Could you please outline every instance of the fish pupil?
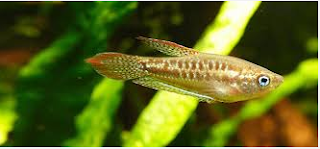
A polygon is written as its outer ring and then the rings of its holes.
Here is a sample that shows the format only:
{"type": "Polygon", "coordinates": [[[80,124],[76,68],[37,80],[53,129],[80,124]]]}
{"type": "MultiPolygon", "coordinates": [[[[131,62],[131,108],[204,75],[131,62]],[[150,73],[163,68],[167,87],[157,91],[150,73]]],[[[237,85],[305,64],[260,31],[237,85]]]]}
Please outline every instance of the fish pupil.
{"type": "Polygon", "coordinates": [[[268,85],[269,83],[269,78],[266,76],[263,76],[259,77],[259,81],[258,79],[260,86],[264,87],[268,85]]]}
{"type": "Polygon", "coordinates": [[[269,79],[263,78],[260,80],[264,83],[266,83],[268,80],[269,79]]]}

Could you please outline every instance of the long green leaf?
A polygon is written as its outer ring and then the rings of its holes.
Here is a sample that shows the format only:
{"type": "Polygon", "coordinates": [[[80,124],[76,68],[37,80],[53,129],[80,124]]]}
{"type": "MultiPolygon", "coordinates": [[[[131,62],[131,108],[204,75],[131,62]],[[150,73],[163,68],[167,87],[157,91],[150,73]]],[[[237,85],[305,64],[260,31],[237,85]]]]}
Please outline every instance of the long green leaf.
{"type": "Polygon", "coordinates": [[[112,127],[114,116],[117,109],[120,103],[122,98],[121,93],[122,95],[123,82],[109,79],[105,79],[99,83],[94,89],[90,102],[79,116],[77,116],[76,126],[79,133],[75,138],[68,140],[65,144],[68,146],[77,146],[81,147],[96,146],[103,146],[103,142],[112,127]]]}
{"type": "Polygon", "coordinates": [[[8,134],[13,128],[13,124],[15,120],[17,117],[16,113],[14,111],[15,102],[13,98],[12,100],[13,97],[9,96],[6,96],[1,98],[0,107],[1,118],[0,121],[0,145],[4,144],[7,140],[8,138],[8,134]]]}
{"type": "MultiPolygon", "coordinates": [[[[195,98],[188,96],[180,95],[163,91],[158,91],[150,103],[139,117],[137,122],[134,126],[132,131],[125,140],[124,146],[165,146],[174,139],[190,116],[193,113],[197,106],[198,102],[195,98]]],[[[240,39],[248,22],[258,7],[261,2],[224,2],[216,19],[213,24],[208,26],[202,37],[195,46],[195,48],[203,51],[216,53],[223,54],[228,54],[240,39]]]]}
{"type": "Polygon", "coordinates": [[[123,18],[127,14],[136,7],[136,2],[90,2],[88,3],[68,3],[73,9],[76,20],[73,22],[73,18],[69,18],[70,22],[69,31],[58,39],[51,45],[33,58],[30,63],[23,68],[18,79],[18,86],[16,92],[17,102],[17,110],[19,117],[16,123],[11,142],[17,146],[59,146],[68,138],[72,137],[76,132],[74,125],[74,118],[84,107],[88,102],[93,87],[100,79],[87,63],[85,64],[84,59],[89,57],[104,50],[98,47],[104,46],[107,40],[112,34],[116,26],[123,18]]]}
{"type": "MultiPolygon", "coordinates": [[[[68,146],[77,146],[84,147],[84,146],[88,147],[97,146],[95,147],[103,146],[104,141],[110,131],[113,127],[112,125],[114,121],[114,117],[117,110],[121,102],[122,97],[121,93],[123,86],[123,81],[118,81],[105,78],[100,83],[96,85],[91,96],[90,102],[85,108],[80,115],[77,116],[76,122],[76,126],[78,134],[74,138],[67,140],[64,144],[68,146]]],[[[136,3],[132,3],[122,8],[122,11],[129,12],[136,8],[137,4],[136,3]]],[[[111,15],[111,12],[105,12],[104,15],[100,14],[99,13],[99,17],[111,15]]],[[[102,9],[106,9],[103,7],[98,7],[97,10],[102,9]]],[[[102,21],[101,18],[96,21],[102,21]]],[[[107,10],[112,12],[112,9],[107,10]]]]}

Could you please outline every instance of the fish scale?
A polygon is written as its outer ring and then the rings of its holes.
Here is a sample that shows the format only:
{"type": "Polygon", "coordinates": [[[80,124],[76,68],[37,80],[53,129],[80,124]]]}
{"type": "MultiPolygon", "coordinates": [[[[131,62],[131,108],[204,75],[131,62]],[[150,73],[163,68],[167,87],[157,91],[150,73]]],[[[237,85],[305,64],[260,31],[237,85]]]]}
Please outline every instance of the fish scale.
{"type": "Polygon", "coordinates": [[[106,77],[123,80],[131,80],[135,83],[146,87],[158,90],[164,90],[177,93],[196,97],[201,101],[205,101],[209,103],[220,102],[224,102],[228,103],[246,100],[260,97],[276,89],[283,82],[283,77],[267,69],[242,59],[234,57],[203,53],[197,51],[169,41],[143,37],[137,38],[148,46],[173,57],[149,57],[135,56],[118,53],[107,52],[98,54],[86,61],[91,64],[98,73],[106,77]],[[262,78],[269,82],[261,82],[262,78]]]}
{"type": "Polygon", "coordinates": [[[178,78],[191,80],[198,81],[202,79],[206,79],[204,78],[215,75],[212,78],[216,79],[218,81],[225,81],[232,80],[230,79],[228,74],[229,74],[228,70],[224,69],[227,67],[225,63],[221,62],[210,61],[200,60],[197,58],[191,60],[187,60],[187,61],[183,58],[177,58],[163,59],[159,58],[159,60],[154,61],[150,64],[148,65],[153,66],[146,69],[148,72],[159,75],[159,74],[163,74],[165,76],[173,76],[178,78]],[[182,65],[189,66],[186,68],[180,67],[177,63],[178,61],[182,63],[182,65]],[[204,66],[206,65],[210,65],[205,62],[212,64],[212,68],[204,66]],[[170,70],[170,66],[175,66],[171,68],[170,70]],[[158,66],[164,66],[162,67],[156,67],[158,66]],[[178,71],[179,73],[176,72],[178,71]],[[187,75],[182,75],[185,74],[187,75]]]}

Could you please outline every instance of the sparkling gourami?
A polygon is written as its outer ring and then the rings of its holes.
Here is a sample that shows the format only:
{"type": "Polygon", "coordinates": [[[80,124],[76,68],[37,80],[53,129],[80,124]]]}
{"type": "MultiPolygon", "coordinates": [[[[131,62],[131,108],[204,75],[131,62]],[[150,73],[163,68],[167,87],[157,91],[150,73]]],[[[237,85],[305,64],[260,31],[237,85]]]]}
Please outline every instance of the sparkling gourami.
{"type": "Polygon", "coordinates": [[[193,49],[168,41],[143,37],[136,37],[150,47],[173,57],[144,57],[111,52],[100,53],[86,60],[100,74],[109,78],[123,80],[131,80],[135,83],[146,87],[158,90],[163,90],[196,97],[201,101],[210,103],[217,102],[227,102],[227,103],[246,100],[260,97],[270,92],[280,85],[283,81],[283,77],[265,68],[242,59],[230,56],[217,55],[215,54],[201,53],[193,49]]]}

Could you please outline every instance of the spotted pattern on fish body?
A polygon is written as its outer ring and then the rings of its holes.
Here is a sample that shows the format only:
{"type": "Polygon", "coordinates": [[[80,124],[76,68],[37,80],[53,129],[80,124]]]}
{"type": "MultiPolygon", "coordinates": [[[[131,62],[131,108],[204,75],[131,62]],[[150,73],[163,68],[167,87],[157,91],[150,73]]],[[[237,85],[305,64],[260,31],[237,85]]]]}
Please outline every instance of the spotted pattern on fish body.
{"type": "Polygon", "coordinates": [[[97,72],[104,76],[115,79],[127,80],[131,80],[135,83],[143,86],[158,90],[164,90],[192,96],[199,98],[200,101],[205,101],[209,103],[218,102],[235,102],[260,97],[272,91],[282,83],[283,79],[281,76],[253,63],[235,57],[201,53],[189,48],[185,47],[169,41],[142,37],[137,38],[151,47],[156,49],[164,53],[175,57],[148,57],[134,56],[117,53],[102,53],[86,60],[91,64],[97,72]]]}

